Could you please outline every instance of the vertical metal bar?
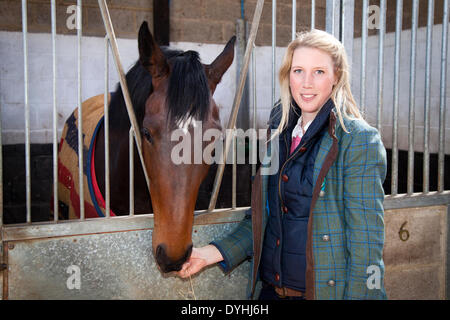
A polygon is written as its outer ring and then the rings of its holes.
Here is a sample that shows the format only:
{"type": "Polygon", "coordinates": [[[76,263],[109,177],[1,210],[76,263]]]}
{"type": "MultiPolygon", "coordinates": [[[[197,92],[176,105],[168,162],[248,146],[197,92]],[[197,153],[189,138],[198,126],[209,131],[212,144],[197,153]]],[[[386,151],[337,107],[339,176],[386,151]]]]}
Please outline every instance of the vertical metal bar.
{"type": "Polygon", "coordinates": [[[29,116],[30,110],[29,110],[28,87],[28,60],[27,21],[27,0],[22,0],[22,28],[23,40],[24,62],[24,96],[25,118],[25,153],[26,187],[26,222],[31,224],[31,186],[30,163],[30,123],[29,116]]]}
{"type": "Polygon", "coordinates": [[[403,0],[397,0],[396,13],[396,20],[395,43],[394,66],[394,103],[393,114],[392,143],[392,156],[391,179],[391,195],[397,195],[398,191],[398,134],[399,100],[399,80],[401,41],[402,24],[402,20],[403,0]]]}
{"type": "MultiPolygon", "coordinates": [[[[257,120],[256,116],[257,110],[257,104],[256,83],[256,70],[255,47],[253,44],[252,61],[252,67],[253,89],[253,123],[252,127],[256,132],[257,128],[257,120]]],[[[256,154],[257,150],[257,148],[256,139],[253,139],[252,143],[251,141],[252,154],[256,154]]],[[[256,176],[256,157],[252,158],[254,161],[252,164],[252,176],[256,176]]]]}
{"type": "Polygon", "coordinates": [[[80,208],[80,220],[85,220],[84,193],[84,176],[83,172],[84,162],[83,148],[84,144],[83,139],[83,133],[82,102],[82,98],[81,69],[82,69],[81,65],[82,59],[81,60],[82,30],[82,0],[77,0],[77,66],[77,75],[78,97],[78,155],[79,163],[78,161],[79,171],[79,186],[80,208]]]}
{"type": "Polygon", "coordinates": [[[296,37],[296,21],[297,15],[296,10],[297,12],[296,5],[296,0],[292,0],[292,35],[291,39],[294,40],[296,37]]]}
{"type": "Polygon", "coordinates": [[[367,43],[368,29],[367,25],[368,17],[368,10],[369,0],[363,0],[362,15],[361,38],[361,63],[360,86],[360,108],[363,115],[365,115],[366,107],[366,69],[367,47],[367,43]]]}
{"type": "Polygon", "coordinates": [[[346,50],[348,59],[348,63],[351,67],[353,60],[353,50],[354,28],[354,0],[341,0],[340,6],[341,8],[341,15],[339,18],[340,24],[339,29],[340,27],[340,39],[344,46],[346,50]]]}
{"type": "Polygon", "coordinates": [[[105,207],[106,217],[110,218],[110,160],[109,137],[109,104],[108,100],[109,92],[109,41],[108,36],[105,36],[105,63],[104,61],[105,72],[104,105],[104,129],[105,151],[105,207]]]}
{"type": "Polygon", "coordinates": [[[408,164],[407,187],[407,194],[412,195],[414,191],[414,141],[415,119],[415,96],[416,74],[416,54],[417,38],[418,16],[418,12],[419,0],[413,0],[412,23],[411,32],[410,73],[410,79],[409,108],[408,135],[408,164]]]}
{"type": "Polygon", "coordinates": [[[58,220],[58,180],[58,160],[57,156],[58,150],[58,143],[57,120],[58,122],[57,113],[56,88],[56,74],[57,76],[56,63],[56,7],[55,0],[51,0],[51,18],[52,40],[53,71],[53,201],[54,221],[57,222],[58,220]]]}
{"type": "Polygon", "coordinates": [[[276,0],[272,0],[272,105],[275,105],[276,100],[275,102],[276,74],[276,63],[275,65],[276,57],[276,0]]]}
{"type": "Polygon", "coordinates": [[[129,136],[129,215],[132,216],[134,215],[134,132],[132,127],[130,127],[129,136]]]}
{"type": "Polygon", "coordinates": [[[428,5],[428,13],[426,45],[426,59],[425,82],[425,97],[424,120],[424,143],[423,166],[423,193],[429,193],[429,150],[430,128],[430,99],[431,77],[431,69],[432,47],[432,31],[434,23],[434,0],[429,0],[428,5]]]}
{"type": "Polygon", "coordinates": [[[340,39],[340,10],[341,12],[340,4],[340,0],[326,0],[326,32],[327,32],[333,35],[337,38],[340,39]]]}
{"type": "Polygon", "coordinates": [[[237,167],[236,163],[237,159],[237,154],[236,156],[237,150],[237,146],[236,129],[235,129],[231,131],[233,136],[232,139],[232,189],[232,209],[236,209],[236,185],[237,167]]]}
{"type": "Polygon", "coordinates": [[[438,192],[444,192],[444,172],[445,150],[445,130],[446,96],[447,63],[447,52],[448,24],[448,20],[449,16],[448,9],[448,0],[444,0],[444,5],[443,12],[442,35],[441,60],[441,68],[440,91],[440,105],[439,140],[438,163],[438,192]]]}
{"type": "Polygon", "coordinates": [[[311,0],[311,29],[315,29],[315,0],[311,0]]]}
{"type": "Polygon", "coordinates": [[[377,109],[377,128],[382,135],[381,124],[382,119],[383,99],[383,79],[384,73],[383,75],[384,67],[384,44],[385,30],[386,24],[385,26],[386,10],[386,0],[380,0],[380,22],[379,37],[378,72],[378,86],[377,109]]]}
{"type": "MultiPolygon", "coordinates": [[[[236,43],[236,66],[237,70],[236,75],[236,87],[238,84],[240,71],[242,68],[245,52],[245,48],[247,36],[246,32],[247,28],[247,22],[242,19],[237,19],[236,24],[236,37],[237,35],[236,43]]],[[[248,82],[246,82],[242,99],[241,104],[242,107],[239,113],[236,126],[243,129],[243,130],[247,130],[249,125],[249,95],[248,82]]]]}

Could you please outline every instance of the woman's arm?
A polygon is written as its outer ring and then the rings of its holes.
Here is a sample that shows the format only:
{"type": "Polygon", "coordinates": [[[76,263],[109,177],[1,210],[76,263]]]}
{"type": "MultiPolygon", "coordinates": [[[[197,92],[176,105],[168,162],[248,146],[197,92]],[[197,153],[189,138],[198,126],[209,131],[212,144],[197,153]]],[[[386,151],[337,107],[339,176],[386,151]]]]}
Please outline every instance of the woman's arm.
{"type": "Polygon", "coordinates": [[[244,220],[234,229],[234,231],[222,239],[211,242],[209,245],[199,248],[193,248],[191,256],[187,262],[183,265],[181,270],[177,273],[180,277],[185,278],[198,272],[207,266],[218,262],[224,272],[229,272],[246,259],[252,256],[252,235],[251,214],[251,210],[247,210],[244,220]]]}
{"type": "Polygon", "coordinates": [[[346,244],[348,252],[346,284],[344,295],[344,299],[381,299],[386,298],[384,288],[384,266],[382,258],[385,235],[383,202],[384,198],[383,182],[386,175],[386,151],[377,130],[367,127],[363,130],[351,132],[352,139],[345,153],[344,166],[344,201],[345,211],[344,216],[346,224],[345,228],[346,244]],[[375,274],[375,278],[370,277],[375,274]]]}

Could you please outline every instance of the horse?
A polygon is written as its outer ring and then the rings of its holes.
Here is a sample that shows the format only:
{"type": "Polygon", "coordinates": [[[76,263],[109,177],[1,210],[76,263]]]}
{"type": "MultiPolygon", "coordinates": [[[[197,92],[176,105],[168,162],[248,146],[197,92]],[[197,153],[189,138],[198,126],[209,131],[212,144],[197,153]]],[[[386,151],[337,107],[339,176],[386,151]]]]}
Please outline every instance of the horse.
{"type": "MultiPolygon", "coordinates": [[[[126,80],[142,139],[142,153],[149,180],[150,191],[147,185],[140,161],[135,150],[134,182],[135,186],[135,214],[154,212],[154,227],[152,237],[152,251],[159,268],[164,273],[180,270],[182,265],[190,256],[192,249],[192,231],[196,201],[200,185],[207,175],[210,166],[202,159],[201,163],[176,164],[171,160],[172,149],[178,142],[171,139],[172,132],[182,127],[192,137],[195,123],[201,122],[203,132],[209,129],[222,130],[218,107],[213,98],[216,87],[234,60],[235,35],[230,39],[222,51],[210,65],[202,64],[196,51],[182,51],[160,46],[156,43],[145,20],[140,27],[138,37],[139,59],[126,74],[126,80]]],[[[88,217],[104,215],[105,167],[105,129],[102,108],[104,98],[103,94],[83,101],[83,129],[91,126],[88,133],[83,132],[84,182],[90,185],[85,190],[85,209],[88,217]],[[93,181],[94,188],[89,183],[93,181]]],[[[109,118],[110,182],[110,201],[111,215],[129,215],[129,138],[130,122],[125,105],[122,88],[119,83],[116,90],[108,97],[109,118]]],[[[78,152],[77,131],[77,108],[66,121],[59,149],[59,206],[66,216],[79,217],[79,197],[76,193],[78,167],[72,171],[68,168],[67,162],[77,163],[74,159],[78,152]]],[[[209,143],[205,141],[201,143],[203,150],[209,143]]]]}

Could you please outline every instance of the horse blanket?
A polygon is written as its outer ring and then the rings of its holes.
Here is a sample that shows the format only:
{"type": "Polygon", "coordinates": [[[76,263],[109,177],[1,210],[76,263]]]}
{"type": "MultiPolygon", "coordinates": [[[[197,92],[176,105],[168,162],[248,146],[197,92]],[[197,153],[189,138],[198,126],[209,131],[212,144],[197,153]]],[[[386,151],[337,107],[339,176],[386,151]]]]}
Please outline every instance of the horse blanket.
{"type": "MultiPolygon", "coordinates": [[[[105,202],[103,196],[98,187],[95,171],[95,145],[97,132],[104,122],[104,95],[102,94],[91,98],[82,103],[82,115],[83,121],[82,125],[83,147],[83,179],[85,218],[105,217],[105,202]]],[[[65,125],[63,129],[58,152],[58,194],[59,206],[63,211],[68,209],[68,213],[60,215],[70,219],[76,219],[80,217],[79,173],[78,124],[78,108],[76,108],[66,121],[65,125]]],[[[111,210],[110,215],[115,215],[111,210]]],[[[108,103],[111,97],[108,96],[108,103]]]]}

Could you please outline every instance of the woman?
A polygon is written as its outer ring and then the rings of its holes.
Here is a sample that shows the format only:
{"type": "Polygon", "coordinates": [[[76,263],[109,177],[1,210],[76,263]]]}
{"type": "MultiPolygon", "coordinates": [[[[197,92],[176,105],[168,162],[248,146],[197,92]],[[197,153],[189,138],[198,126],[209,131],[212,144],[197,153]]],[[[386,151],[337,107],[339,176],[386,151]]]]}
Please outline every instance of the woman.
{"type": "Polygon", "coordinates": [[[386,153],[378,131],[367,124],[358,110],[350,89],[348,64],[344,47],[335,37],[323,31],[313,30],[301,33],[289,45],[279,72],[281,100],[272,110],[269,125],[272,139],[279,139],[279,154],[271,154],[279,157],[280,168],[276,174],[269,176],[257,175],[253,184],[251,217],[247,216],[232,234],[203,248],[194,248],[190,259],[178,273],[182,278],[195,273],[204,267],[218,262],[226,273],[248,257],[253,256],[250,297],[253,296],[257,278],[263,282],[260,299],[386,299],[383,281],[384,267],[382,256],[384,241],[383,199],[384,193],[382,186],[386,173],[386,153]]]}

